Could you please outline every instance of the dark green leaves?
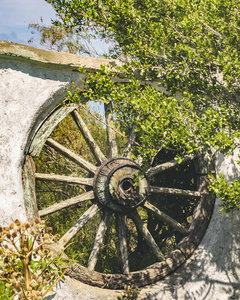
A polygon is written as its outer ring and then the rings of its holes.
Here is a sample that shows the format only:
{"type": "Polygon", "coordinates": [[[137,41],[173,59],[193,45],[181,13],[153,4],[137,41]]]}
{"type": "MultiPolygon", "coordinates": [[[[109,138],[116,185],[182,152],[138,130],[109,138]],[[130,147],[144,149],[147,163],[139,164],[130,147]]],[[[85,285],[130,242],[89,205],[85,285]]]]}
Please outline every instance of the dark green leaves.
{"type": "Polygon", "coordinates": [[[212,177],[212,182],[210,186],[209,185],[209,190],[214,192],[216,195],[221,197],[222,201],[221,206],[220,204],[221,210],[222,210],[227,213],[232,211],[239,210],[240,208],[240,181],[238,180],[234,180],[233,182],[229,183],[227,182],[222,174],[220,174],[220,176],[216,178],[216,179],[212,177]]]}

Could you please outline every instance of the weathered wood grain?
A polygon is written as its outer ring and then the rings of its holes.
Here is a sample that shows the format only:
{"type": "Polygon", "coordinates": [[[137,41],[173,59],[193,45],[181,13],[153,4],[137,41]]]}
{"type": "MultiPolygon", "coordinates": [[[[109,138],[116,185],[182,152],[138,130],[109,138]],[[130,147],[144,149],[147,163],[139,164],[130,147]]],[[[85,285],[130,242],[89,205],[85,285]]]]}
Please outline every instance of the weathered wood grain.
{"type": "Polygon", "coordinates": [[[105,234],[112,215],[112,212],[108,210],[105,210],[101,221],[99,225],[97,233],[95,239],[93,247],[91,253],[89,257],[88,264],[88,269],[90,270],[94,270],[97,262],[97,259],[101,246],[102,245],[105,234]]]}
{"type": "Polygon", "coordinates": [[[116,214],[116,222],[118,235],[120,252],[122,265],[123,273],[124,274],[129,274],[129,264],[127,247],[126,228],[126,218],[124,215],[120,214],[116,214]]]}
{"type": "Polygon", "coordinates": [[[77,204],[81,202],[94,199],[95,196],[94,195],[93,191],[88,191],[90,192],[87,192],[78,196],[71,198],[67,200],[61,201],[63,202],[57,203],[52,205],[47,208],[43,209],[39,211],[39,214],[41,217],[44,216],[51,214],[63,209],[77,204]]]}
{"type": "Polygon", "coordinates": [[[74,120],[82,134],[91,151],[96,159],[99,165],[101,165],[104,161],[108,160],[107,159],[100,149],[99,147],[93,138],[90,132],[80,115],[77,110],[75,110],[71,112],[71,114],[74,120]]]}
{"type": "Polygon", "coordinates": [[[199,198],[201,195],[202,194],[198,191],[195,191],[179,189],[163,187],[154,186],[150,186],[149,188],[149,192],[152,193],[164,194],[168,194],[177,196],[188,197],[195,197],[199,198]]]}
{"type": "Polygon", "coordinates": [[[149,210],[162,221],[165,222],[175,229],[179,232],[183,234],[184,235],[188,235],[189,233],[188,229],[183,226],[178,222],[172,218],[161,211],[156,207],[147,201],[144,203],[144,207],[149,210]]]}
{"type": "Polygon", "coordinates": [[[202,237],[206,229],[206,227],[210,219],[214,201],[214,197],[209,194],[206,188],[207,184],[205,178],[201,178],[202,183],[200,189],[202,195],[194,213],[192,222],[190,228],[191,231],[189,235],[184,238],[179,244],[176,249],[170,252],[163,261],[154,264],[141,271],[130,272],[129,274],[103,274],[95,271],[91,271],[84,267],[76,263],[70,268],[67,274],[71,277],[81,281],[85,283],[103,288],[116,289],[123,289],[125,285],[129,285],[133,284],[140,287],[148,285],[160,280],[169,274],[173,272],[186,261],[186,260],[196,248],[202,237]]]}
{"type": "Polygon", "coordinates": [[[58,244],[62,246],[66,245],[78,232],[95,214],[101,210],[100,206],[97,204],[93,204],[78,220],[63,236],[59,241],[58,244]]]}
{"type": "Polygon", "coordinates": [[[36,217],[39,217],[37,206],[35,190],[35,178],[34,174],[35,172],[35,165],[33,160],[31,156],[27,155],[25,159],[25,162],[22,173],[24,198],[27,216],[29,221],[34,221],[36,217]]]}
{"type": "Polygon", "coordinates": [[[110,101],[108,104],[104,104],[105,114],[105,121],[107,125],[107,135],[109,151],[109,159],[118,157],[118,151],[117,147],[116,136],[115,131],[110,127],[112,127],[113,119],[112,104],[110,101]]]}
{"type": "Polygon", "coordinates": [[[208,192],[207,188],[208,184],[208,180],[207,176],[200,176],[200,191],[202,195],[197,205],[194,210],[191,223],[189,227],[189,235],[183,238],[177,246],[177,248],[181,250],[187,258],[191,255],[201,241],[202,238],[206,230],[208,225],[211,218],[213,208],[215,201],[215,197],[208,192]]]}
{"type": "Polygon", "coordinates": [[[61,175],[53,174],[35,173],[35,177],[37,180],[44,181],[51,181],[64,183],[73,184],[78,184],[82,185],[93,186],[93,178],[88,178],[74,177],[61,175]]]}
{"type": "Polygon", "coordinates": [[[142,221],[137,211],[135,211],[131,213],[130,216],[135,224],[138,230],[141,234],[145,240],[148,246],[152,251],[157,261],[165,260],[163,259],[165,258],[163,254],[156,243],[151,234],[147,228],[146,224],[142,221]]]}
{"type": "Polygon", "coordinates": [[[46,144],[61,154],[75,163],[86,170],[94,174],[97,170],[97,167],[85,160],[73,152],[57,142],[50,138],[48,138],[46,142],[46,144]]]}
{"type": "Polygon", "coordinates": [[[30,147],[29,152],[32,156],[39,156],[44,145],[47,139],[51,134],[55,128],[69,113],[77,108],[77,104],[71,104],[67,106],[58,106],[53,113],[50,114],[50,115],[37,132],[32,142],[30,147]]]}
{"type": "Polygon", "coordinates": [[[76,263],[75,262],[70,270],[66,273],[71,277],[81,281],[87,284],[89,284],[103,288],[116,289],[123,289],[125,285],[131,285],[133,284],[139,287],[148,285],[157,281],[163,278],[170,273],[177,269],[185,260],[184,255],[177,249],[172,251],[170,255],[166,257],[164,261],[156,263],[146,269],[140,271],[132,272],[126,275],[122,274],[105,274],[99,273],[95,271],[91,271],[84,267],[76,263]]]}
{"type": "MultiPolygon", "coordinates": [[[[149,168],[146,173],[147,176],[150,177],[155,175],[168,169],[175,167],[177,167],[179,164],[178,160],[171,160],[171,161],[158,165],[154,167],[149,168]]],[[[190,156],[186,156],[181,162],[181,164],[187,162],[191,160],[196,156],[193,155],[188,155],[190,156]]]]}

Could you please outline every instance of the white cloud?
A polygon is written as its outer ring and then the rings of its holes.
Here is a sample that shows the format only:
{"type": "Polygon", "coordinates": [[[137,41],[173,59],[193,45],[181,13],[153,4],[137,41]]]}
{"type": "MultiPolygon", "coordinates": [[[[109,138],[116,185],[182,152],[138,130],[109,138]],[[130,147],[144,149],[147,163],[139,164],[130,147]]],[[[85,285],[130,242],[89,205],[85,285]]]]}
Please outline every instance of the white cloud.
{"type": "Polygon", "coordinates": [[[50,4],[47,3],[43,0],[0,0],[0,37],[3,38],[3,36],[8,36],[8,40],[17,41],[19,42],[26,41],[31,37],[31,30],[28,30],[29,23],[37,23],[40,21],[40,17],[43,17],[44,24],[50,24],[51,20],[55,18],[55,12],[50,4]],[[15,38],[14,36],[12,33],[15,33],[15,38]]]}

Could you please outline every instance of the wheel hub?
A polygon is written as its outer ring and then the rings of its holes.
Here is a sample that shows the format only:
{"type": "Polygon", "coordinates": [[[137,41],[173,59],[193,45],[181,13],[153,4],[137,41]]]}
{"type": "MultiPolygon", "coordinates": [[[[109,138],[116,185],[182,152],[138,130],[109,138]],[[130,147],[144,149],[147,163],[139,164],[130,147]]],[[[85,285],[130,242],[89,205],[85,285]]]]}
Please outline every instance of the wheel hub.
{"type": "Polygon", "coordinates": [[[145,201],[149,191],[149,184],[146,175],[140,175],[140,166],[134,162],[128,159],[122,158],[118,158],[116,159],[112,159],[103,164],[99,169],[95,177],[94,184],[94,190],[96,197],[102,205],[106,206],[112,210],[126,214],[141,204],[145,201]]]}

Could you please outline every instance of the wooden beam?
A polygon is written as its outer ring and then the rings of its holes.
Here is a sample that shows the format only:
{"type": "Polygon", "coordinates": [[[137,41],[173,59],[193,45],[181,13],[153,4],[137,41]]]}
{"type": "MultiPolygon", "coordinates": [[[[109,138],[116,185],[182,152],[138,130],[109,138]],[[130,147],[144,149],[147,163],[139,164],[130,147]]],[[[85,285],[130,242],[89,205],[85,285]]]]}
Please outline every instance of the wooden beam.
{"type": "Polygon", "coordinates": [[[112,104],[110,101],[107,105],[105,102],[104,106],[105,110],[105,121],[107,125],[107,135],[109,150],[109,159],[118,157],[118,151],[117,147],[115,131],[110,127],[112,127],[113,119],[112,104]]]}
{"type": "Polygon", "coordinates": [[[61,175],[51,174],[35,173],[35,177],[37,180],[44,181],[51,181],[64,183],[73,184],[78,184],[82,185],[93,186],[93,178],[88,178],[74,177],[61,175]]]}
{"type": "Polygon", "coordinates": [[[52,205],[47,208],[44,209],[39,211],[39,214],[41,217],[47,215],[51,214],[63,209],[77,204],[84,201],[91,200],[95,198],[93,190],[80,195],[58,203],[52,205]]]}
{"type": "Polygon", "coordinates": [[[90,163],[85,160],[73,152],[68,149],[57,142],[50,138],[48,138],[46,142],[46,144],[55,150],[81,167],[90,172],[94,174],[97,170],[97,167],[90,163]]]}
{"type": "Polygon", "coordinates": [[[116,214],[117,228],[119,243],[120,252],[121,256],[121,260],[122,264],[123,274],[129,274],[129,264],[127,247],[126,230],[126,218],[124,215],[120,214],[116,214]]]}
{"type": "Polygon", "coordinates": [[[112,215],[112,212],[108,210],[106,210],[100,223],[98,229],[95,239],[93,247],[88,261],[88,269],[90,270],[94,270],[97,262],[97,258],[102,244],[107,229],[112,215]]]}
{"type": "Polygon", "coordinates": [[[36,217],[39,217],[39,213],[37,207],[36,195],[35,190],[35,175],[34,177],[35,169],[35,165],[32,157],[28,155],[27,155],[25,159],[25,164],[24,164],[22,173],[23,185],[24,200],[26,209],[27,216],[29,221],[34,221],[36,217]]]}
{"type": "Polygon", "coordinates": [[[142,221],[137,211],[133,211],[130,216],[135,224],[138,230],[141,234],[146,242],[148,246],[152,251],[157,261],[161,261],[165,259],[163,254],[159,248],[151,234],[147,228],[146,224],[142,221]]]}
{"type": "Polygon", "coordinates": [[[144,207],[150,211],[162,221],[165,222],[175,229],[179,232],[183,234],[184,235],[188,235],[189,233],[188,229],[187,229],[178,222],[172,218],[161,211],[156,207],[147,201],[144,203],[144,207]]]}
{"type": "Polygon", "coordinates": [[[77,105],[72,103],[72,104],[65,106],[61,106],[61,105],[52,113],[48,116],[47,120],[45,120],[43,124],[37,132],[32,142],[30,147],[29,152],[32,156],[39,156],[46,141],[58,124],[72,111],[76,109],[77,105]]]}
{"type": "Polygon", "coordinates": [[[101,210],[100,206],[97,204],[93,204],[78,220],[63,236],[59,241],[58,244],[61,246],[65,246],[78,232],[95,214],[101,210]]]}
{"type": "Polygon", "coordinates": [[[99,165],[101,165],[104,161],[108,160],[107,159],[100,149],[99,147],[93,138],[90,132],[80,115],[77,110],[74,110],[71,114],[74,120],[82,134],[91,151],[96,159],[99,165]]]}
{"type": "MultiPolygon", "coordinates": [[[[177,167],[179,164],[178,160],[171,160],[171,161],[158,165],[154,167],[149,168],[146,173],[147,176],[150,177],[155,175],[168,169],[175,167],[177,167]]],[[[182,159],[181,164],[187,162],[191,160],[196,156],[192,155],[188,155],[190,156],[185,156],[183,160],[182,159]]]]}
{"type": "Polygon", "coordinates": [[[149,192],[152,193],[165,194],[178,196],[187,197],[197,197],[197,198],[201,197],[201,193],[199,191],[195,191],[179,189],[163,187],[154,186],[150,186],[149,188],[149,192]]]}

